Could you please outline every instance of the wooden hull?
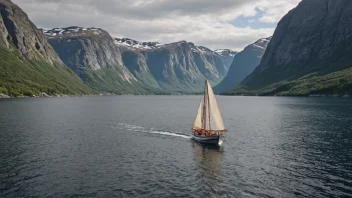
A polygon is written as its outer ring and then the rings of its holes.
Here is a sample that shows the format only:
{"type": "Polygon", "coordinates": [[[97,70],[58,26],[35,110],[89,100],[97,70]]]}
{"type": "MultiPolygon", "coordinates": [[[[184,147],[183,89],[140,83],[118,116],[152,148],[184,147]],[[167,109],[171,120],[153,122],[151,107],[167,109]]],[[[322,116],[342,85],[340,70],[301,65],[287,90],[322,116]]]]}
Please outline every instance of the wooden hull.
{"type": "Polygon", "coordinates": [[[212,144],[221,145],[223,141],[223,136],[199,136],[195,134],[193,134],[193,139],[196,141],[203,143],[212,144]]]}

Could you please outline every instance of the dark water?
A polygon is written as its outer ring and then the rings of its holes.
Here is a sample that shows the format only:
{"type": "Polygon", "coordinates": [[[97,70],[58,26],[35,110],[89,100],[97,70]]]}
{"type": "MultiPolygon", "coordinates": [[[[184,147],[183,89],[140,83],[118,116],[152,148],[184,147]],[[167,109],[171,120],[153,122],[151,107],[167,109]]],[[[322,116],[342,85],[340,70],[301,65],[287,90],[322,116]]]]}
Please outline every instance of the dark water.
{"type": "Polygon", "coordinates": [[[193,142],[189,138],[190,130],[200,100],[198,96],[127,96],[121,97],[54,98],[32,99],[10,99],[0,100],[0,197],[238,197],[352,197],[352,100],[325,98],[217,97],[228,131],[224,144],[222,148],[206,147],[193,142]]]}

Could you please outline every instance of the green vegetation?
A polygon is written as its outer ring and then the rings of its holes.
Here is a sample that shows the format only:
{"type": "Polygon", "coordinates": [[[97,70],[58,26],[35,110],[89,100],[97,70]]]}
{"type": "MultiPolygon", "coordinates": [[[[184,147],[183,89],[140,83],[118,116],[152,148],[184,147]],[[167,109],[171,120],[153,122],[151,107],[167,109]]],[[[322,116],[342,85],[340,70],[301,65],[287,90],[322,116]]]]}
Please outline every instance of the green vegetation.
{"type": "MultiPolygon", "coordinates": [[[[182,84],[178,83],[176,79],[171,85],[167,83],[160,83],[162,88],[154,86],[149,86],[151,85],[140,80],[129,79],[129,82],[122,77],[123,73],[117,68],[113,67],[109,68],[105,68],[95,71],[91,69],[83,67],[76,67],[72,68],[76,73],[79,76],[83,79],[84,83],[90,87],[103,93],[111,93],[119,95],[124,94],[130,94],[143,95],[148,94],[159,95],[182,94],[193,94],[200,91],[204,89],[204,82],[202,81],[198,84],[191,84],[186,81],[182,84]]],[[[147,81],[149,79],[143,79],[147,81]]]]}
{"type": "Polygon", "coordinates": [[[241,85],[236,88],[223,93],[223,95],[249,95],[270,96],[274,95],[279,96],[299,96],[322,95],[328,95],[341,96],[348,95],[352,96],[352,67],[344,70],[336,72],[331,73],[323,76],[314,76],[314,74],[307,75],[297,80],[277,83],[258,90],[252,90],[245,86],[241,85]]]}
{"type": "Polygon", "coordinates": [[[115,68],[105,68],[95,71],[91,69],[86,68],[82,67],[78,67],[80,68],[75,68],[76,73],[82,78],[85,84],[92,88],[101,92],[104,92],[116,94],[144,94],[149,93],[144,89],[139,85],[138,85],[136,80],[130,79],[130,82],[122,80],[121,75],[121,71],[115,68]]]}
{"type": "Polygon", "coordinates": [[[49,95],[59,94],[70,95],[76,95],[97,94],[95,91],[85,86],[81,80],[68,68],[58,64],[56,65],[51,65],[43,60],[39,61],[28,61],[19,59],[17,50],[11,52],[0,46],[0,92],[13,97],[39,95],[44,92],[49,95]]]}

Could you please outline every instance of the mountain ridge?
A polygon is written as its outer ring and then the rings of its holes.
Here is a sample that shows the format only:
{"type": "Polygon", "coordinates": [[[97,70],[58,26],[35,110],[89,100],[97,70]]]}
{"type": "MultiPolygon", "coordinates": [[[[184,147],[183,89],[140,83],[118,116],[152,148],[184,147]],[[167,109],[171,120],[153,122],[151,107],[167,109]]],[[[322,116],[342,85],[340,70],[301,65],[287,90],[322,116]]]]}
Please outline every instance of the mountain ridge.
{"type": "Polygon", "coordinates": [[[264,38],[260,39],[253,43],[247,46],[240,52],[236,54],[231,65],[227,74],[223,80],[216,86],[214,88],[214,93],[221,93],[235,87],[241,83],[248,75],[252,73],[255,68],[259,65],[262,57],[272,37],[267,37],[269,38],[264,38]]]}
{"type": "MultiPolygon", "coordinates": [[[[174,91],[179,90],[179,88],[187,90],[186,92],[197,92],[201,90],[201,86],[203,83],[204,76],[207,76],[215,83],[219,82],[226,73],[227,66],[226,58],[207,48],[202,46],[197,46],[190,42],[184,41],[180,41],[167,44],[159,45],[151,47],[143,48],[140,47],[136,48],[129,46],[122,45],[126,52],[139,54],[140,61],[147,65],[143,67],[148,67],[157,81],[160,87],[173,90],[174,91]]],[[[130,68],[132,73],[136,72],[127,64],[125,65],[130,68]]]]}
{"type": "Polygon", "coordinates": [[[147,94],[148,92],[146,88],[142,86],[130,71],[124,66],[120,50],[116,46],[113,39],[106,30],[98,28],[85,28],[74,26],[64,28],[54,28],[50,30],[43,30],[49,41],[66,65],[67,65],[89,86],[101,92],[104,92],[116,94],[147,94]]]}
{"type": "MultiPolygon", "coordinates": [[[[298,6],[285,15],[279,23],[267,52],[264,56],[262,61],[256,72],[244,83],[251,86],[250,78],[258,72],[260,73],[270,68],[270,65],[277,67],[284,67],[289,64],[302,65],[301,68],[291,66],[291,68],[298,69],[297,73],[286,73],[289,71],[280,72],[280,77],[274,77],[280,80],[291,80],[306,74],[324,70],[327,67],[313,67],[312,65],[322,64],[324,61],[331,62],[330,60],[323,60],[331,58],[332,53],[341,53],[339,52],[334,52],[334,48],[339,51],[347,49],[351,49],[350,47],[338,49],[334,47],[340,43],[346,44],[351,42],[351,30],[345,29],[345,39],[339,35],[338,28],[348,28],[343,26],[343,20],[346,21],[351,14],[345,10],[351,10],[352,5],[351,1],[345,0],[335,2],[328,0],[319,1],[315,0],[308,1],[303,0],[298,6]],[[275,51],[281,51],[280,55],[275,51]],[[317,32],[320,27],[322,31],[317,32]],[[301,20],[305,18],[307,20],[301,20]]],[[[339,67],[331,70],[337,71],[339,67]]],[[[321,73],[326,75],[326,72],[321,73]]],[[[253,84],[254,88],[257,86],[253,84]]]]}
{"type": "MultiPolygon", "coordinates": [[[[119,65],[120,68],[127,68],[128,70],[123,69],[123,73],[133,76],[133,80],[137,81],[139,86],[149,90],[163,90],[167,92],[193,93],[201,91],[203,83],[204,76],[208,76],[211,81],[215,84],[219,82],[226,74],[229,66],[229,60],[233,59],[234,54],[231,50],[226,54],[221,55],[210,49],[202,46],[197,46],[190,42],[182,41],[165,44],[161,44],[157,42],[141,42],[127,38],[112,38],[107,31],[95,27],[86,28],[74,26],[63,28],[55,28],[43,31],[46,36],[64,62],[69,66],[87,83],[86,74],[82,73],[82,61],[79,59],[84,59],[84,55],[77,55],[83,51],[87,54],[87,49],[83,48],[75,48],[72,44],[78,40],[82,40],[78,43],[88,43],[98,37],[110,37],[105,39],[106,42],[100,41],[100,47],[96,43],[92,48],[95,53],[101,54],[103,46],[109,45],[109,50],[118,61],[115,61],[115,65],[119,65]],[[74,52],[65,50],[67,49],[75,49],[74,52]],[[70,56],[73,52],[74,57],[70,56]]],[[[105,62],[101,60],[99,61],[85,61],[85,66],[93,63],[97,66],[92,68],[95,72],[102,68],[99,63],[105,62]]],[[[103,87],[97,87],[92,84],[88,85],[101,91],[103,87]]],[[[94,81],[94,76],[89,80],[94,81]]]]}
{"type": "MultiPolygon", "coordinates": [[[[339,86],[350,86],[349,81],[350,77],[347,69],[351,67],[352,63],[352,58],[348,55],[352,53],[352,30],[350,27],[352,24],[352,1],[346,0],[335,1],[329,0],[302,0],[298,6],[286,14],[280,21],[269,44],[260,64],[254,71],[254,72],[245,79],[240,87],[231,91],[233,93],[240,91],[261,92],[271,86],[280,85],[281,89],[270,93],[277,94],[285,92],[285,95],[293,94],[301,95],[318,92],[318,90],[327,89],[334,95],[334,89],[341,90],[339,86]],[[315,86],[313,83],[310,88],[302,88],[302,93],[291,86],[282,86],[292,81],[296,81],[303,84],[307,82],[300,78],[307,80],[307,75],[309,78],[324,79],[329,79],[329,83],[324,83],[324,87],[315,86]],[[336,79],[334,80],[330,79],[336,71],[342,80],[336,79]],[[345,71],[346,76],[338,72],[345,71]]],[[[350,92],[346,89],[343,89],[345,93],[350,92]]],[[[337,94],[345,94],[340,92],[337,94]]]]}

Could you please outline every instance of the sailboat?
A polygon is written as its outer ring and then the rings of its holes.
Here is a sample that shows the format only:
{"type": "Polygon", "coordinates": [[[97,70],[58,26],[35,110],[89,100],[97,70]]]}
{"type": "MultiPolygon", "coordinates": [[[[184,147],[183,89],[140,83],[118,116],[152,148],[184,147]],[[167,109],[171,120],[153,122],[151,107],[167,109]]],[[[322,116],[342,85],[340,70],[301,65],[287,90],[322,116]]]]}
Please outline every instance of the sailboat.
{"type": "Polygon", "coordinates": [[[223,141],[223,134],[227,131],[223,124],[223,120],[218,107],[214,93],[207,78],[205,81],[205,89],[198,110],[194,124],[192,130],[193,139],[199,142],[213,144],[221,145],[223,141]]]}

